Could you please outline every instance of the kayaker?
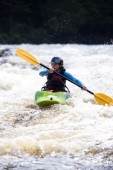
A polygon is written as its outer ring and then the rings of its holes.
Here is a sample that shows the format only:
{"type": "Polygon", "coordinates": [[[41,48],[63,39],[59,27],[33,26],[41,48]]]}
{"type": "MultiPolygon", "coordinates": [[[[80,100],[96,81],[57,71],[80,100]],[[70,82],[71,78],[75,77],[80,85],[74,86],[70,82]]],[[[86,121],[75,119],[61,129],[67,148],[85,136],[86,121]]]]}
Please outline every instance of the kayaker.
{"type": "Polygon", "coordinates": [[[80,86],[82,90],[87,90],[87,87],[85,86],[84,85],[81,81],[72,76],[71,74],[67,72],[63,65],[63,60],[59,57],[53,57],[51,60],[51,68],[49,70],[47,69],[40,71],[39,74],[41,76],[47,76],[47,81],[44,86],[43,88],[42,86],[42,90],[46,90],[59,91],[67,91],[66,88],[69,89],[66,86],[66,79],[62,77],[54,72],[55,71],[61,74],[72,81],[80,86]]]}

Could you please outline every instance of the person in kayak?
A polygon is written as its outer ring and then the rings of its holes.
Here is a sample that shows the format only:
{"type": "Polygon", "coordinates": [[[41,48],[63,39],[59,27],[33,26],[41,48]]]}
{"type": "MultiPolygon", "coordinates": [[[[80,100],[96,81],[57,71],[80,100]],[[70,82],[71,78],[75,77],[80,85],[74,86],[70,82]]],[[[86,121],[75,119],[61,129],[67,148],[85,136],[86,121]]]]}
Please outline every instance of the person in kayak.
{"type": "Polygon", "coordinates": [[[59,57],[53,57],[51,60],[51,68],[49,70],[47,69],[40,71],[39,74],[41,76],[47,76],[47,81],[44,86],[43,88],[42,86],[42,90],[50,90],[55,92],[60,91],[67,91],[66,88],[69,89],[66,86],[66,79],[63,77],[59,75],[54,72],[55,71],[61,74],[78,85],[80,86],[82,90],[87,90],[87,87],[85,86],[84,85],[81,81],[72,76],[71,74],[67,72],[63,65],[63,60],[59,57]]]}

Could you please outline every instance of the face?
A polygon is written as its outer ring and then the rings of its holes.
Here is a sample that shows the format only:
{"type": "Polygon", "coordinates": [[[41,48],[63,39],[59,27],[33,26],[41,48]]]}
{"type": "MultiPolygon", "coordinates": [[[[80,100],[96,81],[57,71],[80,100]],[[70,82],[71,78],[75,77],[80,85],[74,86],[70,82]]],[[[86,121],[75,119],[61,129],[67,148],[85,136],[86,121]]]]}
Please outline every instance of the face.
{"type": "Polygon", "coordinates": [[[57,71],[59,69],[60,65],[55,63],[52,63],[51,65],[54,70],[57,71]]]}

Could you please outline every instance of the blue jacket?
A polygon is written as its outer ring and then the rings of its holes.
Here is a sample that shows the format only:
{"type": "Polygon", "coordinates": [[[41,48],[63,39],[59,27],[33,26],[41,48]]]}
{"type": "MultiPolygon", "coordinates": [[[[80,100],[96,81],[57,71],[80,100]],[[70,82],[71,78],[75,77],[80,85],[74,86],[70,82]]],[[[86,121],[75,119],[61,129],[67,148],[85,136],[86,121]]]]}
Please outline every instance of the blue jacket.
{"type": "MultiPolygon", "coordinates": [[[[64,76],[78,85],[82,88],[84,85],[82,82],[74,77],[69,73],[65,71],[64,72],[64,76]]],[[[46,69],[39,72],[40,77],[41,76],[46,76],[48,74],[48,70],[46,69]]]]}

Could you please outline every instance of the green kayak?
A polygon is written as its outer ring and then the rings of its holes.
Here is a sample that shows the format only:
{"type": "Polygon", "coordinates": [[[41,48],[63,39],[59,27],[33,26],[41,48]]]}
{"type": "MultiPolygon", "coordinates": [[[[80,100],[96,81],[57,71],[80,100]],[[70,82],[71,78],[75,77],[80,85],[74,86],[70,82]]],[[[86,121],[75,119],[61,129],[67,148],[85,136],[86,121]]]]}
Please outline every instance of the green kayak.
{"type": "Polygon", "coordinates": [[[43,107],[55,104],[66,104],[66,100],[70,97],[70,94],[67,92],[59,92],[45,91],[37,91],[35,95],[35,101],[38,106],[43,107]]]}

